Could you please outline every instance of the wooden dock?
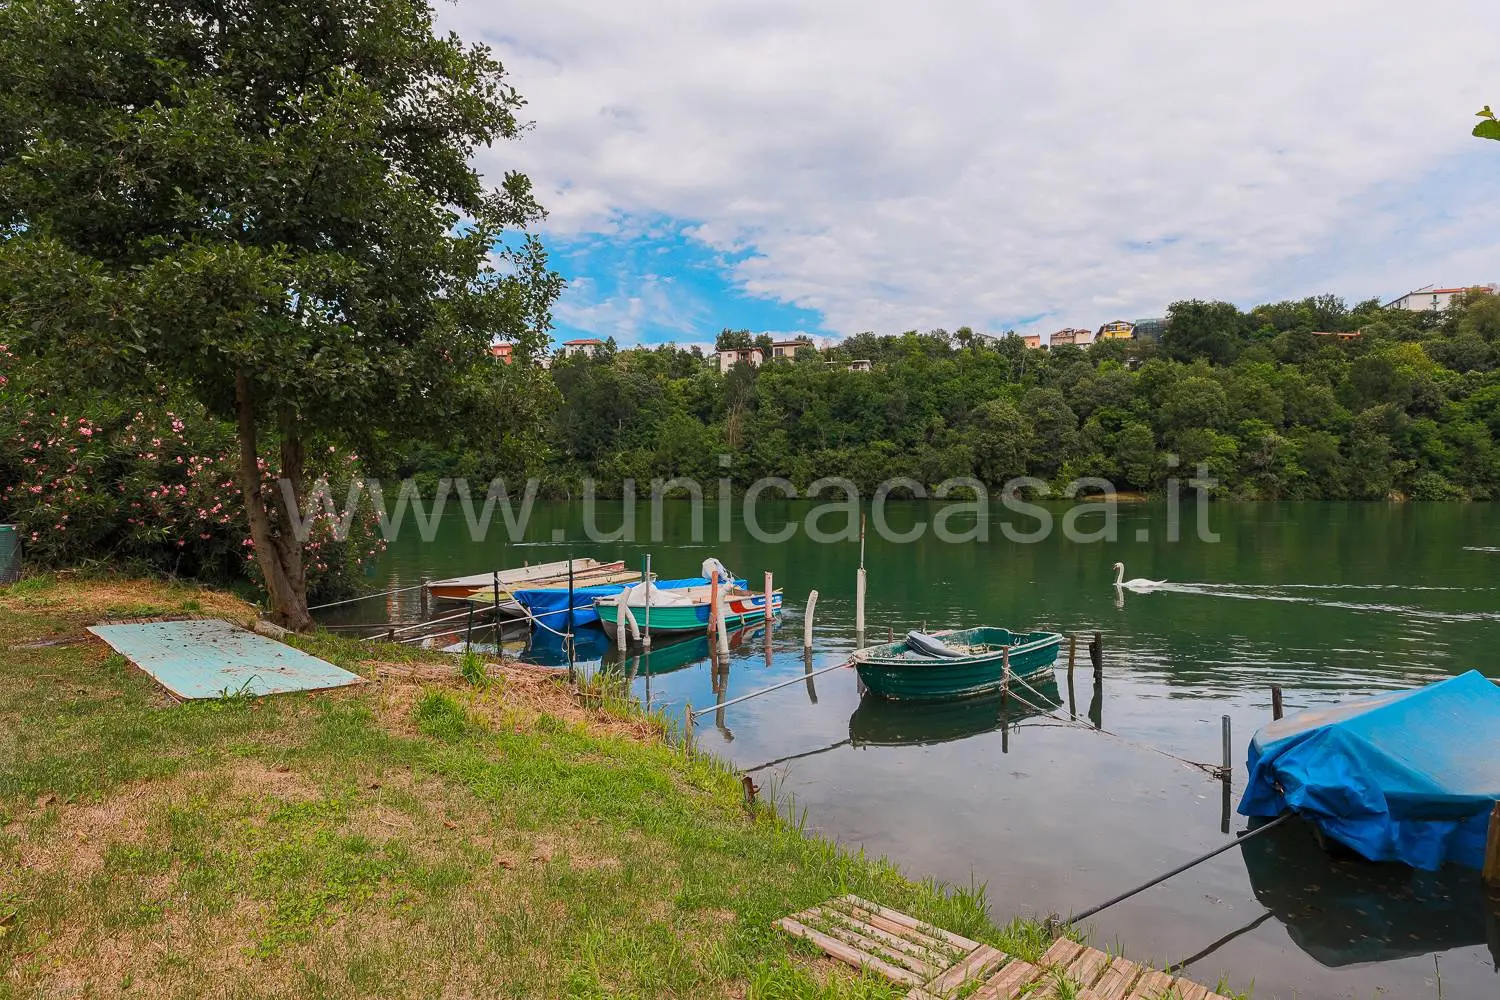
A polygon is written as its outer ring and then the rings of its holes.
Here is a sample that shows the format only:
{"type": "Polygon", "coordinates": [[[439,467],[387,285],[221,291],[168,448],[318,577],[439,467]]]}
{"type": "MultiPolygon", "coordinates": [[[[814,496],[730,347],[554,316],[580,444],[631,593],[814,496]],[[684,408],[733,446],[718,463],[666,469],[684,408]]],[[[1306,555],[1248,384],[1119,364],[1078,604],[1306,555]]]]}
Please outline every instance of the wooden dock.
{"type": "Polygon", "coordinates": [[[973,1000],[1045,1000],[1061,995],[1077,996],[1078,1000],[1226,1000],[1202,985],[1156,971],[1065,938],[1058,939],[1036,964],[1014,959],[992,947],[933,926],[850,894],[778,921],[779,927],[816,945],[831,957],[910,987],[907,1000],[945,1000],[962,995],[973,1000]]]}

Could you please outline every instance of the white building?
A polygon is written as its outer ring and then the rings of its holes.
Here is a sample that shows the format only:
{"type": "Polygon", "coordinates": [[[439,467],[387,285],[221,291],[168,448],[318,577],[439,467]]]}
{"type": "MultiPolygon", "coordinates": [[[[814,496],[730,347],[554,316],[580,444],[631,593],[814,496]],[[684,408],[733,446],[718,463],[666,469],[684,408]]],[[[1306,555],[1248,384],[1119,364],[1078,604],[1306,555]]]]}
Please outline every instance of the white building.
{"type": "Polygon", "coordinates": [[[1455,297],[1461,296],[1471,291],[1480,290],[1495,294],[1500,287],[1493,283],[1488,285],[1439,288],[1430,285],[1410,292],[1386,304],[1385,309],[1401,309],[1418,312],[1425,311],[1443,311],[1450,307],[1455,297]]]}
{"type": "Polygon", "coordinates": [[[743,362],[748,364],[752,367],[758,367],[764,359],[761,349],[753,348],[735,349],[720,351],[712,356],[717,362],[718,368],[721,374],[726,373],[737,363],[743,362]]]}
{"type": "Polygon", "coordinates": [[[799,347],[813,348],[812,340],[805,338],[794,338],[789,340],[772,341],[771,359],[780,360],[793,360],[799,347]]]}
{"type": "Polygon", "coordinates": [[[581,338],[564,342],[562,346],[563,355],[566,357],[580,354],[592,357],[605,347],[605,341],[595,338],[581,338]]]}

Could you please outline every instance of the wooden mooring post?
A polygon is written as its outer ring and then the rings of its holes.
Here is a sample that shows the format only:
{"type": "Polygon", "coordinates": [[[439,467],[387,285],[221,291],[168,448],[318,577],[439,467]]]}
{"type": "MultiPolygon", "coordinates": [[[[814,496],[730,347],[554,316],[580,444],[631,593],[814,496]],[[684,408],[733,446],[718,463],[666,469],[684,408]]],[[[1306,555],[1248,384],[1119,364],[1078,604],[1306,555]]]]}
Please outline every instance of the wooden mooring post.
{"type": "Polygon", "coordinates": [[[1067,674],[1070,684],[1074,675],[1077,646],[1077,633],[1070,633],[1069,640],[1069,646],[1067,670],[1067,674]]]}
{"type": "Polygon", "coordinates": [[[420,615],[424,620],[429,616],[430,598],[430,578],[423,575],[420,579],[421,588],[420,593],[420,615]]]}
{"type": "Polygon", "coordinates": [[[1492,890],[1500,890],[1500,801],[1497,801],[1491,811],[1488,831],[1486,852],[1482,875],[1483,882],[1492,890]]]}
{"type": "Polygon", "coordinates": [[[1278,685],[1272,685],[1271,689],[1273,722],[1283,718],[1283,695],[1282,688],[1278,685]]]}
{"type": "Polygon", "coordinates": [[[807,600],[804,616],[804,631],[803,640],[804,650],[808,652],[812,651],[813,641],[814,615],[818,594],[818,590],[811,590],[807,600]]]}
{"type": "Polygon", "coordinates": [[[1103,672],[1102,633],[1095,632],[1089,648],[1089,652],[1096,682],[1102,681],[1103,672]]]}
{"type": "Polygon", "coordinates": [[[1225,715],[1221,717],[1222,739],[1222,780],[1227,784],[1231,781],[1232,773],[1232,725],[1230,716],[1225,715]]]}
{"type": "Polygon", "coordinates": [[[771,571],[764,572],[764,597],[765,603],[764,616],[764,620],[769,626],[773,619],[773,575],[771,571]]]}
{"type": "Polygon", "coordinates": [[[1011,673],[1009,661],[1009,646],[1002,651],[1002,682],[1001,699],[1002,711],[1008,706],[1011,680],[1011,673]]]}

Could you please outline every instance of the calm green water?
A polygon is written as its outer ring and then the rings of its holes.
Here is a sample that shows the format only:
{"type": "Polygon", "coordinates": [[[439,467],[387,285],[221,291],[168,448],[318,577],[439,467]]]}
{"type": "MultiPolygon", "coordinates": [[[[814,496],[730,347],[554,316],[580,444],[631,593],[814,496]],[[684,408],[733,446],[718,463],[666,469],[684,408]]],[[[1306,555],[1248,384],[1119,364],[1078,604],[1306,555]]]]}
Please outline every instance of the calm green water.
{"type": "MultiPolygon", "coordinates": [[[[1207,520],[1221,541],[1200,542],[1190,518],[1172,543],[1164,506],[1122,507],[1118,542],[1079,544],[1061,537],[1020,545],[1000,535],[965,544],[866,542],[868,635],[984,623],[1102,634],[1104,683],[1095,687],[1084,649],[1072,691],[1060,660],[1057,682],[1039,692],[1064,704],[1060,719],[990,702],[928,710],[861,703],[852,672],[839,670],[699,719],[697,741],[743,768],[791,757],[756,776],[820,832],[893,859],[913,875],[986,884],[995,916],[1079,911],[1215,846],[1246,824],[1225,815],[1221,784],[1149,747],[1196,761],[1218,763],[1222,714],[1233,719],[1236,804],[1243,785],[1245,745],[1270,713],[1270,685],[1284,686],[1288,711],[1445,677],[1471,668],[1500,677],[1500,518],[1486,505],[1214,505],[1207,520]],[[1170,581],[1162,592],[1116,595],[1109,566],[1119,559],[1135,575],[1170,581]]],[[[1094,917],[1095,941],[1142,959],[1188,964],[1188,972],[1211,985],[1219,978],[1258,997],[1438,997],[1458,998],[1499,996],[1500,919],[1469,872],[1425,873],[1329,860],[1295,824],[1252,842],[1094,917]]],[[[580,651],[584,663],[635,671],[638,695],[677,714],[687,702],[702,708],[804,673],[801,613],[808,590],[819,590],[813,668],[839,663],[852,649],[858,543],[815,544],[800,533],[785,544],[758,544],[734,523],[728,541],[693,542],[686,507],[668,507],[661,540],[597,545],[585,540],[579,506],[538,506],[524,543],[471,542],[461,513],[445,520],[434,542],[422,543],[414,530],[393,542],[377,579],[390,585],[579,555],[638,561],[648,550],[663,577],[693,575],[708,554],[758,583],[765,569],[788,594],[788,614],[768,638],[762,628],[736,636],[726,675],[712,671],[703,639],[619,662],[601,638],[580,651]]],[[[344,621],[415,617],[417,597],[410,593],[337,611],[344,621]]],[[[805,517],[809,504],[763,505],[764,528],[805,517]]],[[[932,506],[891,507],[897,529],[933,517],[932,506]]],[[[539,642],[533,656],[556,663],[559,652],[539,642]]],[[[618,506],[600,511],[604,528],[618,525],[618,506]]]]}

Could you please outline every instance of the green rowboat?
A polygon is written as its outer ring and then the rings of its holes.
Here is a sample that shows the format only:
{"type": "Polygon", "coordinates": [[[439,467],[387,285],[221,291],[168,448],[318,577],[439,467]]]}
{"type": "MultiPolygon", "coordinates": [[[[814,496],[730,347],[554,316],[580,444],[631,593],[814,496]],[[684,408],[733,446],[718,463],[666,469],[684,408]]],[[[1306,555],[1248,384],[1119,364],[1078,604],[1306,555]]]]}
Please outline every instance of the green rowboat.
{"type": "Polygon", "coordinates": [[[871,647],[857,653],[854,661],[858,675],[870,694],[893,700],[914,701],[938,701],[972,697],[1000,690],[1004,684],[1004,673],[1007,651],[1011,677],[1025,681],[1050,670],[1056,658],[1063,636],[1048,632],[1015,633],[1003,628],[985,626],[931,634],[956,655],[940,656],[921,651],[906,640],[871,647]]]}
{"type": "MultiPolygon", "coordinates": [[[[690,587],[663,593],[663,603],[650,607],[650,631],[653,636],[679,636],[705,633],[709,622],[710,592],[709,587],[690,587]]],[[[765,622],[766,616],[766,594],[725,587],[720,597],[726,632],[765,622]]],[[[619,602],[631,593],[627,591],[622,595],[597,598],[594,603],[602,626],[610,638],[614,640],[619,623],[619,602]]],[[[631,600],[629,606],[638,630],[645,627],[646,615],[644,606],[631,600]]],[[[772,616],[778,615],[782,608],[783,593],[778,590],[772,593],[772,616]]]]}

